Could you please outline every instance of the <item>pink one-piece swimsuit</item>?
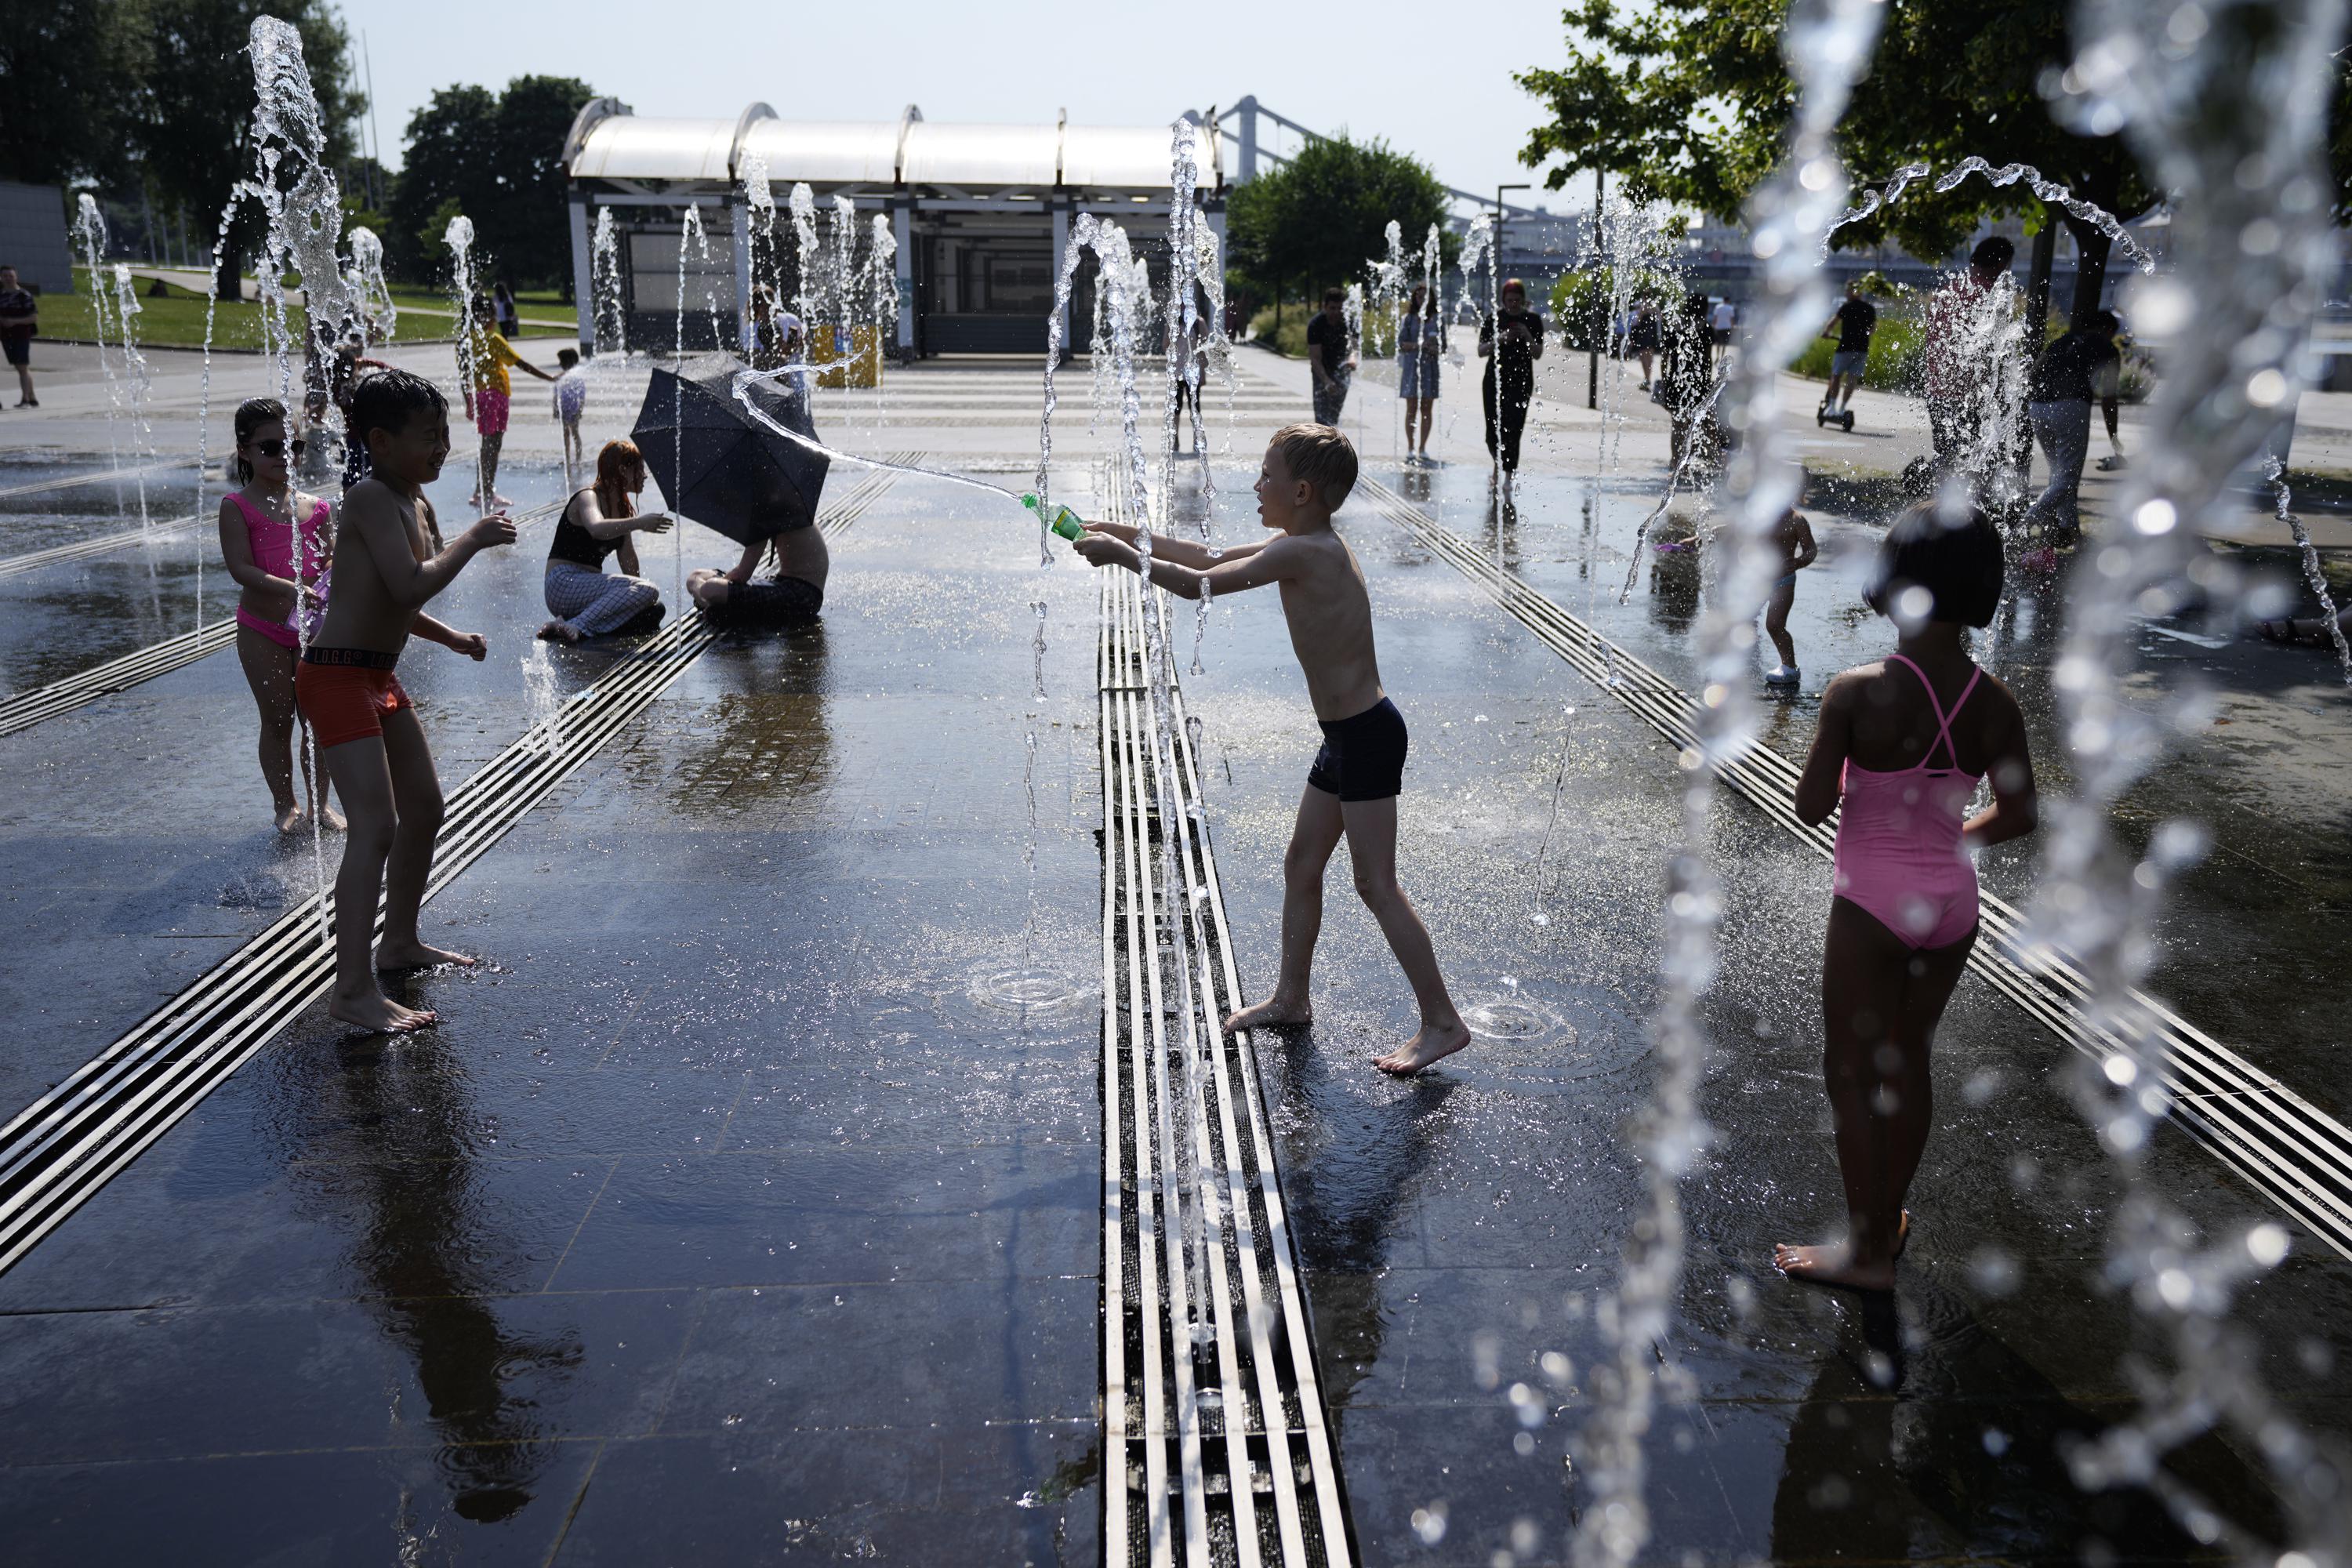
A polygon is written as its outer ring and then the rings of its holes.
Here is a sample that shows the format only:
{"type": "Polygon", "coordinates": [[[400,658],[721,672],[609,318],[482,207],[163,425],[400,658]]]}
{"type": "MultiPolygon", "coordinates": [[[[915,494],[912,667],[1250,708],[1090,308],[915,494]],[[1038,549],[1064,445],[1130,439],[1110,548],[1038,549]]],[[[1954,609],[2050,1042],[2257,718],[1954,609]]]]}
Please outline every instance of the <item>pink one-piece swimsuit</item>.
{"type": "Polygon", "coordinates": [[[1938,719],[1937,737],[1919,763],[1906,769],[1881,773],[1845,763],[1833,864],[1835,893],[1861,907],[1913,949],[1941,948],[1960,941],[1979,923],[1979,886],[1975,868],[1961,844],[1967,805],[1982,776],[1959,770],[1949,728],[1982,674],[1975,669],[1948,715],[1916,663],[1898,654],[1890,657],[1917,676],[1938,719]],[[1939,748],[1951,766],[1930,767],[1939,748]]]}
{"type": "MultiPolygon", "coordinates": [[[[297,581],[293,526],[257,510],[235,490],[228,494],[245,520],[251,555],[257,567],[272,576],[297,581]]],[[[326,572],[331,543],[325,528],[331,510],[325,499],[319,499],[303,523],[305,562],[315,588],[321,585],[326,572]]],[[[271,622],[247,611],[241,604],[235,612],[234,620],[288,649],[298,648],[300,640],[290,619],[285,623],[271,622]]]]}

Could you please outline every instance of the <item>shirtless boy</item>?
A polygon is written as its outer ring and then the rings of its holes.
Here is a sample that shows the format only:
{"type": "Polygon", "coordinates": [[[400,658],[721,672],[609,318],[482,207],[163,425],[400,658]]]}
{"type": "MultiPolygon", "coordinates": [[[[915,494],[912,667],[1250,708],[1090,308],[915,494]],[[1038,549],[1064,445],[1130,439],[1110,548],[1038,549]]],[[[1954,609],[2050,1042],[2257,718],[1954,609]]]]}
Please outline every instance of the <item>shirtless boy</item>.
{"type": "Polygon", "coordinates": [[[1802,679],[1787,623],[1793,604],[1797,574],[1818,559],[1818,548],[1807,517],[1791,507],[1774,527],[1769,542],[1780,559],[1765,605],[1765,628],[1779,660],[1762,678],[1769,687],[1794,689],[1802,679]]]}
{"type": "MultiPolygon", "coordinates": [[[[1346,437],[1329,426],[1301,423],[1275,433],[1255,487],[1262,525],[1279,531],[1276,538],[1217,552],[1166,535],[1155,535],[1151,577],[1160,586],[1186,598],[1200,598],[1204,583],[1216,598],[1277,583],[1290,635],[1325,741],[1308,774],[1286,858],[1280,973],[1271,997],[1224,1020],[1227,1031],[1311,1022],[1309,972],[1321,922],[1324,869],[1343,835],[1349,843],[1357,887],[1413,988],[1422,1024],[1412,1039],[1374,1061],[1384,1071],[1410,1075],[1465,1047],[1471,1036],[1447,993],[1426,928],[1395,879],[1397,804],[1408,740],[1405,723],[1379,680],[1369,598],[1360,567],[1330,521],[1357,478],[1357,458],[1346,437]]],[[[1133,527],[1091,522],[1076,550],[1097,566],[1139,566],[1133,527]]]]}
{"type": "Polygon", "coordinates": [[[345,496],[332,565],[333,590],[325,617],[297,673],[297,698],[350,819],[345,851],[336,882],[336,971],[330,1016],[363,1029],[402,1032],[429,1026],[436,1015],[397,1005],[382,992],[374,972],[475,963],[472,957],[423,943],[415,928],[444,804],[426,740],[394,667],[412,634],[481,661],[488,648],[481,634],[455,632],[422,611],[479,551],[515,541],[516,526],[503,515],[486,516],[438,553],[431,551],[432,510],[421,489],[438,476],[450,447],[446,399],[433,384],[409,372],[392,369],[362,381],[352,398],[351,438],[366,446],[372,472],[345,496]],[[370,944],[380,887],[384,895],[384,934],[371,961],[370,944]]]}

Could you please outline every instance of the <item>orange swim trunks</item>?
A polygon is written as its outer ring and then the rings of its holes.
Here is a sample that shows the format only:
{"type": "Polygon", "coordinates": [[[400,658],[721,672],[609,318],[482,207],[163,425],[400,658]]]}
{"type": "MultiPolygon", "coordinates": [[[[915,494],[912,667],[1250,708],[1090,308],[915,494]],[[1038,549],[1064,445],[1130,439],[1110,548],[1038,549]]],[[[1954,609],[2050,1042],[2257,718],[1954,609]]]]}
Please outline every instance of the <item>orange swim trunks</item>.
{"type": "Polygon", "coordinates": [[[297,673],[297,702],[322,750],[362,738],[382,736],[383,717],[414,707],[393,669],[396,656],[362,649],[312,647],[306,651],[297,673]]]}

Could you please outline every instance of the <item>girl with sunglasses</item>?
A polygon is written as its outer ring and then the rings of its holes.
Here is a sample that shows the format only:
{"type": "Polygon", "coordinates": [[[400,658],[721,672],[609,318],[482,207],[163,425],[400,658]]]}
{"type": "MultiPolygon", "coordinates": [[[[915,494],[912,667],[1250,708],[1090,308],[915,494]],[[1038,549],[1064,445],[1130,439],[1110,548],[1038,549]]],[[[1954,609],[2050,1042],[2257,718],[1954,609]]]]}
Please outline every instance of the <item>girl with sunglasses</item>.
{"type": "MultiPolygon", "coordinates": [[[[314,623],[323,607],[332,546],[330,503],[298,492],[291,486],[290,472],[307,445],[293,434],[283,405],[275,398],[256,398],[240,405],[233,420],[236,448],[229,468],[241,488],[224,496],[217,522],[225,563],[243,592],[235,616],[236,652],[260,712],[259,763],[272,796],[275,823],[280,833],[293,833],[306,816],[294,795],[292,756],[296,723],[295,675],[300,640],[297,617],[314,623]]],[[[324,785],[312,778],[308,754],[304,755],[304,792],[330,828],[341,829],[344,821],[323,799],[324,785]]]]}

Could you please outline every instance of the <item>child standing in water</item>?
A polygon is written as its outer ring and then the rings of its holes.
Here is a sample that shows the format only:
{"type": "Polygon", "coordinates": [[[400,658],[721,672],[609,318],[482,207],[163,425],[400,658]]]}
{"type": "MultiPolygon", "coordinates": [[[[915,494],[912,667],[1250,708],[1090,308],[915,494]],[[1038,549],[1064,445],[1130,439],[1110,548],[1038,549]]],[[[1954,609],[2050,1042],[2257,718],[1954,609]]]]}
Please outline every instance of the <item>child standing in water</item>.
{"type": "MultiPolygon", "coordinates": [[[[235,616],[237,656],[260,713],[259,762],[272,797],[275,824],[280,833],[295,832],[306,815],[294,792],[292,753],[295,748],[298,620],[314,612],[300,601],[322,595],[331,542],[329,502],[294,490],[289,475],[305,449],[305,443],[291,434],[284,405],[276,398],[255,398],[238,406],[233,421],[236,448],[230,468],[243,487],[224,496],[217,517],[223,560],[242,592],[235,616]]],[[[341,829],[343,819],[321,800],[307,753],[302,758],[305,795],[329,828],[341,829]]]]}
{"type": "Polygon", "coordinates": [[[557,351],[561,373],[556,381],[554,392],[555,413],[562,429],[565,470],[568,483],[575,467],[584,463],[584,447],[580,430],[588,377],[576,349],[566,348],[557,351]]]}
{"type": "MultiPolygon", "coordinates": [[[[1153,536],[1152,582],[1184,598],[1199,599],[1204,584],[1216,598],[1277,583],[1294,647],[1325,740],[1308,773],[1286,859],[1280,972],[1269,999],[1223,1020],[1227,1031],[1311,1022],[1310,968],[1321,922],[1323,880],[1328,861],[1344,836],[1349,847],[1357,887],[1413,988],[1421,1024],[1412,1039],[1375,1059],[1376,1067],[1401,1075],[1416,1072],[1468,1045],[1471,1036],[1448,994],[1427,930],[1395,879],[1398,799],[1408,743],[1405,721],[1380,682],[1368,593],[1360,565],[1330,521],[1358,478],[1357,457],[1345,436],[1328,426],[1300,423],[1275,433],[1255,487],[1261,521],[1277,538],[1217,552],[1165,533],[1153,536]]],[[[1136,530],[1125,524],[1091,523],[1075,548],[1095,565],[1137,568],[1136,530]]]]}
{"type": "Polygon", "coordinates": [[[1909,1228],[1903,1201],[1921,1160],[1931,1118],[1930,1041],[1978,935],[1979,889],[1971,851],[2032,833],[2036,822],[2035,788],[2025,729],[2012,694],[1970,661],[1963,627],[1989,626],[2002,593],[2003,560],[2000,535],[1981,511],[1949,525],[1929,502],[1906,511],[1885,538],[1866,601],[1898,625],[1897,650],[1885,660],[1842,672],[1824,689],[1817,734],[1795,795],[1799,817],[1812,826],[1841,806],[1823,967],[1824,1073],[1851,1229],[1843,1246],[1778,1246],[1774,1263],[1790,1277],[1864,1289],[1890,1289],[1909,1228]],[[1965,813],[1979,780],[1990,776],[1992,805],[1971,819],[1965,813]]]}
{"type": "Polygon", "coordinates": [[[374,971],[475,963],[469,956],[424,944],[415,927],[444,807],[427,741],[394,668],[412,634],[481,661],[488,648],[481,634],[456,632],[422,611],[480,550],[514,542],[516,526],[503,515],[486,516],[437,554],[428,548],[431,507],[421,492],[438,474],[450,448],[446,400],[431,381],[394,369],[361,382],[353,395],[351,436],[369,451],[371,474],[349,492],[334,552],[334,593],[323,623],[305,651],[297,680],[297,696],[350,816],[346,848],[336,882],[336,975],[329,1008],[331,1017],[364,1029],[400,1031],[427,1026],[435,1015],[401,1006],[382,993],[374,971]],[[380,889],[384,901],[384,938],[371,958],[370,943],[380,889]]]}
{"type": "Polygon", "coordinates": [[[1778,657],[1778,664],[1763,676],[1767,686],[1794,689],[1801,679],[1787,622],[1793,602],[1797,574],[1818,559],[1818,549],[1807,519],[1796,508],[1790,508],[1774,528],[1771,543],[1780,553],[1780,564],[1769,593],[1765,609],[1765,629],[1778,657]]]}
{"type": "Polygon", "coordinates": [[[465,407],[479,435],[478,489],[469,502],[486,510],[512,503],[495,489],[503,438],[509,421],[511,384],[508,366],[519,367],[542,381],[554,382],[559,378],[521,359],[496,325],[492,302],[485,298],[476,302],[474,324],[468,335],[470,378],[465,407]]]}

